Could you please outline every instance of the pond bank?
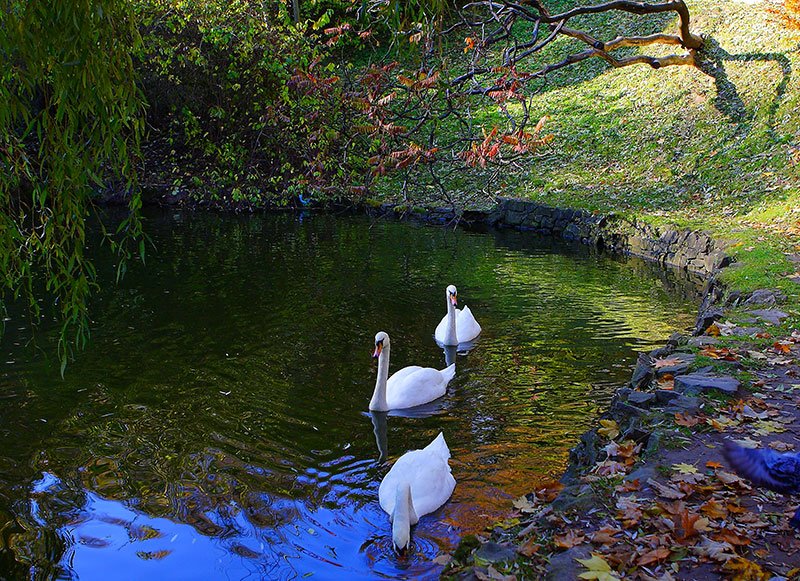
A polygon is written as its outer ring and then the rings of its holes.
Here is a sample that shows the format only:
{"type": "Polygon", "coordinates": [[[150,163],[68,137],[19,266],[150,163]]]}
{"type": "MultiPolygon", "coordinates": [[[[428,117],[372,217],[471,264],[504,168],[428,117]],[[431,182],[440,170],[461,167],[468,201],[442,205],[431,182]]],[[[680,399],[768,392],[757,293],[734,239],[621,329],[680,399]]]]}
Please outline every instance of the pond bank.
{"type": "Polygon", "coordinates": [[[795,579],[800,567],[800,541],[788,522],[796,505],[784,496],[760,490],[731,472],[721,454],[723,442],[733,440],[746,447],[770,448],[781,452],[794,450],[800,430],[797,395],[800,385],[800,333],[796,330],[798,311],[780,303],[786,299],[780,292],[759,291],[746,296],[734,294],[725,300],[718,286],[711,284],[697,321],[698,332],[692,337],[675,333],[664,347],[642,354],[629,384],[618,389],[607,412],[601,415],[597,427],[585,433],[571,451],[568,466],[560,482],[545,485],[514,502],[515,514],[483,537],[466,537],[448,565],[445,576],[460,579],[587,579],[795,579]]]}

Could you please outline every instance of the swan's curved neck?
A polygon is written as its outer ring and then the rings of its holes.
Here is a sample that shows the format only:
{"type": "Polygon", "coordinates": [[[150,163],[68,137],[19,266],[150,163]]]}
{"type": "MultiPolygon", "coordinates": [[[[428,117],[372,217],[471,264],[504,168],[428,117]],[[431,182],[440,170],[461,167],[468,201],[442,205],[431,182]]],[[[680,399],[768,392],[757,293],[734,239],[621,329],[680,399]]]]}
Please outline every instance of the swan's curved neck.
{"type": "Polygon", "coordinates": [[[456,318],[455,307],[451,301],[449,293],[446,293],[447,317],[447,324],[445,332],[445,336],[444,345],[457,345],[458,343],[456,331],[456,318]]]}
{"type": "Polygon", "coordinates": [[[368,408],[374,411],[389,411],[386,393],[389,366],[390,352],[390,347],[387,343],[382,349],[378,359],[378,367],[377,378],[374,392],[368,408]]]}
{"type": "Polygon", "coordinates": [[[392,533],[394,546],[398,550],[403,550],[408,547],[410,540],[410,527],[418,521],[413,503],[410,484],[405,483],[397,487],[394,510],[392,516],[392,533]]]}

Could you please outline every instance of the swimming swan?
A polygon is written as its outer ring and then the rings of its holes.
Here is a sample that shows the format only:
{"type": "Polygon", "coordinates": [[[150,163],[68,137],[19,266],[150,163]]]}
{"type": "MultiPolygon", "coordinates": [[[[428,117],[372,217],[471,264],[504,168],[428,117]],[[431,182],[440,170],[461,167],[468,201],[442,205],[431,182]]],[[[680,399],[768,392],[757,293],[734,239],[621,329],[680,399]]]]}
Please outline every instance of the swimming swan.
{"type": "Polygon", "coordinates": [[[446,393],[446,386],[455,374],[455,363],[442,370],[417,366],[409,366],[395,372],[387,381],[390,355],[390,342],[388,334],[380,331],[375,337],[375,350],[373,356],[378,358],[378,371],[375,389],[368,409],[375,411],[387,411],[393,409],[400,409],[409,408],[429,402],[442,396],[446,393]]]}
{"type": "Polygon", "coordinates": [[[410,527],[418,522],[419,517],[434,511],[444,504],[451,496],[456,484],[448,463],[450,453],[442,433],[437,436],[425,449],[407,452],[399,458],[381,482],[378,494],[381,508],[389,514],[392,525],[393,544],[398,551],[403,551],[408,547],[410,539],[410,527]]]}
{"type": "Polygon", "coordinates": [[[457,288],[453,285],[449,285],[446,290],[446,297],[447,313],[435,329],[435,340],[442,345],[456,345],[470,341],[480,334],[481,328],[470,311],[469,307],[465,306],[463,310],[455,308],[457,304],[457,288]]]}

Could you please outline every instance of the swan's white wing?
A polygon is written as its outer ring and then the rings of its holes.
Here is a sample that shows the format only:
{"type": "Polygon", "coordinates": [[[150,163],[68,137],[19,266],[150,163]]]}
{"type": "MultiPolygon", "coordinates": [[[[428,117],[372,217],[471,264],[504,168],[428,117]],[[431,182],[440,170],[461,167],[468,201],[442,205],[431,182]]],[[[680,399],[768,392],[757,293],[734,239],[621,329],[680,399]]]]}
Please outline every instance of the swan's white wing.
{"type": "Polygon", "coordinates": [[[407,366],[395,372],[392,376],[388,378],[387,383],[387,388],[394,383],[402,382],[405,377],[421,369],[421,366],[407,366]]]}
{"type": "Polygon", "coordinates": [[[444,395],[446,391],[446,386],[454,373],[447,373],[431,368],[424,368],[413,366],[417,368],[411,372],[405,372],[404,368],[387,380],[387,402],[390,409],[404,409],[432,401],[444,395]]]}
{"type": "Polygon", "coordinates": [[[443,343],[445,339],[447,328],[447,315],[445,315],[437,326],[435,330],[434,337],[437,342],[443,343]]]}
{"type": "Polygon", "coordinates": [[[456,484],[446,460],[442,458],[440,450],[434,449],[429,446],[422,450],[416,450],[408,452],[398,459],[396,463],[382,481],[379,488],[379,501],[382,508],[391,515],[394,509],[396,490],[402,484],[407,482],[411,485],[414,507],[418,517],[434,511],[446,502],[452,494],[456,484]]]}
{"type": "Polygon", "coordinates": [[[457,336],[459,343],[470,341],[479,335],[481,331],[481,328],[468,307],[465,305],[464,309],[457,312],[456,324],[457,336]]]}

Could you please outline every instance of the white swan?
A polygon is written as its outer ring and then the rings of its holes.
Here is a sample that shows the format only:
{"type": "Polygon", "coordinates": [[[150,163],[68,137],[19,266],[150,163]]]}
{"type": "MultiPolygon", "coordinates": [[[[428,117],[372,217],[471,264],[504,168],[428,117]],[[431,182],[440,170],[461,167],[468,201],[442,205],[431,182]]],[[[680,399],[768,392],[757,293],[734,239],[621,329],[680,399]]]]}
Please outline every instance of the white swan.
{"type": "Polygon", "coordinates": [[[442,433],[437,436],[425,449],[409,451],[399,458],[381,482],[378,493],[380,505],[384,511],[389,514],[392,525],[393,544],[398,551],[406,550],[410,540],[410,527],[418,522],[419,517],[434,511],[445,503],[451,496],[456,484],[448,463],[450,453],[442,433]]]}
{"type": "Polygon", "coordinates": [[[437,342],[443,345],[456,345],[470,341],[479,335],[481,331],[481,327],[475,319],[470,310],[466,305],[463,309],[454,308],[457,304],[457,288],[453,285],[449,285],[446,290],[446,297],[447,313],[436,328],[434,336],[437,342]]]}
{"type": "Polygon", "coordinates": [[[417,366],[409,366],[401,369],[388,378],[388,374],[390,354],[390,342],[388,334],[380,331],[375,337],[375,350],[373,356],[378,358],[378,371],[375,389],[368,409],[375,411],[387,411],[393,409],[405,409],[426,403],[445,395],[448,382],[455,376],[455,363],[442,370],[417,366]]]}

